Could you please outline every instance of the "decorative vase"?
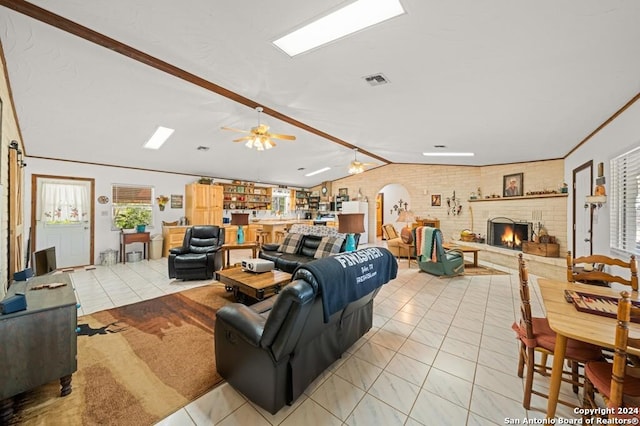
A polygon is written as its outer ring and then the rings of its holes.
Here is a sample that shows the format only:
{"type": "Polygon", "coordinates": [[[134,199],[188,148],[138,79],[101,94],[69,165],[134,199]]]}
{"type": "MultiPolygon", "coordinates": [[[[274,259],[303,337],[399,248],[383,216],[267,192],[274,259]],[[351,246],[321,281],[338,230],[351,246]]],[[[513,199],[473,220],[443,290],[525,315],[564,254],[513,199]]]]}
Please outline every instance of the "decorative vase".
{"type": "Polygon", "coordinates": [[[136,227],[136,231],[139,233],[145,232],[146,226],[147,225],[137,225],[136,227]]]}
{"type": "Polygon", "coordinates": [[[237,243],[239,244],[243,244],[245,241],[244,237],[244,233],[243,229],[241,225],[238,226],[237,235],[237,243]]]}
{"type": "Polygon", "coordinates": [[[159,205],[159,209],[160,211],[164,211],[165,209],[165,205],[159,205]]]}

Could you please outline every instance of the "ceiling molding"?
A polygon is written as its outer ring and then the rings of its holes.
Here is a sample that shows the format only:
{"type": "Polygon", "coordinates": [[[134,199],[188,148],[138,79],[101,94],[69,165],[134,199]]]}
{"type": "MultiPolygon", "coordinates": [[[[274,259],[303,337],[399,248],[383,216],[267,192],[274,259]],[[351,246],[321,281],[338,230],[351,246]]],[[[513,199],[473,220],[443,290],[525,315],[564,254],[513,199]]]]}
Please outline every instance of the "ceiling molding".
{"type": "Polygon", "coordinates": [[[605,121],[593,131],[579,143],[570,151],[563,157],[565,159],[574,152],[578,149],[601,130],[613,121],[627,109],[637,101],[640,99],[640,93],[638,93],[630,100],[623,106],[605,121]]]}
{"type": "Polygon", "coordinates": [[[333,136],[241,95],[148,54],[107,36],[47,10],[39,7],[23,0],[0,0],[0,5],[74,35],[156,69],[237,102],[253,109],[259,106],[263,108],[263,113],[350,149],[358,148],[358,152],[390,165],[390,161],[378,155],[365,150],[337,137],[333,136]]]}

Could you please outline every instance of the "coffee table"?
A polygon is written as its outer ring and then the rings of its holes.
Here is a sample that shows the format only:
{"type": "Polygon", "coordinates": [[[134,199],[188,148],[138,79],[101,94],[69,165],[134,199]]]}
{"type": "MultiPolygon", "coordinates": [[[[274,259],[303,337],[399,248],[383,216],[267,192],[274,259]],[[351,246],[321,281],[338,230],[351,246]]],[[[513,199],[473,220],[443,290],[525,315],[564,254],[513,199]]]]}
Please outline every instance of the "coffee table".
{"type": "Polygon", "coordinates": [[[247,300],[247,296],[255,300],[259,301],[279,293],[280,289],[290,282],[292,275],[286,272],[275,270],[261,273],[247,272],[241,267],[232,267],[234,268],[224,269],[217,272],[217,279],[227,287],[227,289],[233,291],[235,299],[239,302],[244,304],[247,300]]]}
{"type": "Polygon", "coordinates": [[[456,249],[460,250],[464,253],[473,253],[473,261],[472,265],[475,267],[478,267],[478,253],[480,249],[475,247],[460,245],[453,243],[443,243],[441,246],[447,250],[456,249]]]}

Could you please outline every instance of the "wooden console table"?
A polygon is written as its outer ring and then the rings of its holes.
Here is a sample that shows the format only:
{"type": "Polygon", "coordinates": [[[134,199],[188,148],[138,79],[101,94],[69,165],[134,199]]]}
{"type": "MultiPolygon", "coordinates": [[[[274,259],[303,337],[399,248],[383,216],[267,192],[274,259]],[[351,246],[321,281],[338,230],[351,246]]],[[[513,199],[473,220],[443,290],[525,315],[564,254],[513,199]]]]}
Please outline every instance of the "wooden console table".
{"type": "Polygon", "coordinates": [[[126,245],[132,243],[143,243],[143,258],[148,260],[148,248],[150,241],[150,232],[145,232],[127,233],[121,232],[120,249],[120,255],[122,264],[126,263],[126,245]]]}
{"type": "Polygon", "coordinates": [[[252,249],[252,258],[257,258],[258,254],[257,255],[258,247],[258,243],[254,241],[246,242],[241,244],[237,243],[226,243],[222,245],[221,249],[223,252],[223,259],[226,251],[226,265],[223,267],[226,269],[231,267],[230,262],[230,250],[248,249],[252,249]]]}
{"type": "Polygon", "coordinates": [[[13,396],[42,385],[60,379],[62,397],[72,392],[71,376],[77,369],[77,312],[76,301],[71,281],[67,273],[40,276],[32,278],[27,281],[14,282],[9,288],[7,296],[25,293],[28,309],[0,316],[0,335],[2,339],[0,346],[0,400],[0,424],[6,424],[13,414],[13,396]],[[63,282],[67,285],[51,289],[29,290],[37,285],[63,282]]]}

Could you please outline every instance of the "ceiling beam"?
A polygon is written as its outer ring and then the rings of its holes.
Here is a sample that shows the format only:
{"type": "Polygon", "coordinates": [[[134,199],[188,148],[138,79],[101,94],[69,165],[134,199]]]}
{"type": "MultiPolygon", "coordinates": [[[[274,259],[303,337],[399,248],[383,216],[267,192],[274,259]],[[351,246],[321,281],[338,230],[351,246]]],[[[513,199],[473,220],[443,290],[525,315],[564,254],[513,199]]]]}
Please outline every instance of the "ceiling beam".
{"type": "Polygon", "coordinates": [[[359,152],[370,157],[387,164],[392,162],[378,155],[365,150],[337,137],[331,135],[241,95],[148,54],[61,16],[23,0],[0,0],[0,5],[96,44],[156,69],[210,91],[251,108],[262,107],[264,113],[287,123],[350,149],[357,148],[359,152]]]}

